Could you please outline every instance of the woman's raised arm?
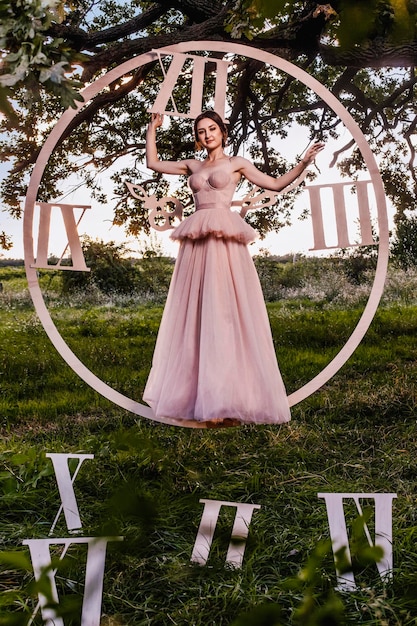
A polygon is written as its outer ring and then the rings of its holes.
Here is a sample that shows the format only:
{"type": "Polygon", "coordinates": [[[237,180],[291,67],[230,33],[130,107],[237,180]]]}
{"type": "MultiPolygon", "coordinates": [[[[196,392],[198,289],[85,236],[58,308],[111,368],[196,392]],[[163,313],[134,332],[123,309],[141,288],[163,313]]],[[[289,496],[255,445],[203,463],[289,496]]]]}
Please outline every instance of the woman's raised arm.
{"type": "Polygon", "coordinates": [[[309,147],[303,158],[296,166],[281,176],[277,178],[266,174],[257,169],[250,161],[241,157],[236,157],[237,164],[237,168],[240,174],[244,176],[252,183],[265,189],[278,192],[288,186],[298,178],[309,164],[314,161],[315,157],[324,147],[324,143],[318,142],[309,147]]]}
{"type": "Polygon", "coordinates": [[[156,142],[156,129],[162,125],[163,117],[160,113],[153,113],[146,134],[146,163],[147,167],[157,172],[168,174],[180,175],[189,173],[189,168],[187,164],[187,160],[181,161],[163,161],[159,159],[156,142]]]}

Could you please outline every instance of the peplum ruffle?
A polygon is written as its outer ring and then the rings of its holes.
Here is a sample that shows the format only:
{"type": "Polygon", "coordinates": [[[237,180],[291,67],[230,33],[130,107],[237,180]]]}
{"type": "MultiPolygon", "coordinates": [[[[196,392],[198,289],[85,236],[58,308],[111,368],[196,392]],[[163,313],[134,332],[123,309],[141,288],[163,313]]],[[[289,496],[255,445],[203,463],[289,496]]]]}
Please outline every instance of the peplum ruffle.
{"type": "Polygon", "coordinates": [[[203,239],[210,236],[216,238],[236,241],[240,243],[247,244],[251,243],[257,239],[258,235],[257,231],[244,221],[238,213],[229,209],[221,208],[211,208],[203,209],[201,208],[181,222],[174,230],[170,236],[171,239],[180,241],[186,239],[194,240],[203,239]]]}

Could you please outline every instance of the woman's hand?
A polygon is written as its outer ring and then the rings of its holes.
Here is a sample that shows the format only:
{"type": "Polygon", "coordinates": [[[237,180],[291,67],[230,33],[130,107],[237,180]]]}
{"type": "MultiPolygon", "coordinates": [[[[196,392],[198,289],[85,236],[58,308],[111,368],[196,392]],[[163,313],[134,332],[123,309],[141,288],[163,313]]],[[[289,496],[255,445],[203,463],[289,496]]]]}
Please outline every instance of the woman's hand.
{"type": "Polygon", "coordinates": [[[301,161],[304,166],[306,167],[315,160],[316,157],[319,152],[323,150],[325,144],[321,142],[317,142],[308,148],[304,156],[301,161]]]}
{"type": "Polygon", "coordinates": [[[177,175],[185,175],[191,173],[188,164],[191,160],[175,161],[170,161],[160,160],[158,154],[156,142],[156,129],[162,125],[164,116],[159,113],[152,113],[146,134],[146,164],[148,168],[161,173],[177,175]]]}
{"type": "Polygon", "coordinates": [[[161,126],[163,122],[163,115],[159,113],[152,113],[151,118],[151,122],[150,120],[149,126],[155,128],[155,129],[161,126]]]}

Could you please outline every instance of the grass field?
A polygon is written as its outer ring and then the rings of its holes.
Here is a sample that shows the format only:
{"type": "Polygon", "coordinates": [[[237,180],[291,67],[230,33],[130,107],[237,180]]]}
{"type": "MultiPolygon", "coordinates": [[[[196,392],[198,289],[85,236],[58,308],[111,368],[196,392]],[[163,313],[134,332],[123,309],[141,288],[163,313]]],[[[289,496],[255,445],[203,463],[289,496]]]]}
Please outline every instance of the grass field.
{"type": "MultiPolygon", "coordinates": [[[[110,404],[85,385],[62,360],[48,340],[28,299],[21,270],[4,271],[0,323],[1,416],[0,478],[2,505],[0,524],[2,574],[0,604],[0,625],[26,624],[38,599],[24,539],[47,537],[61,503],[48,452],[94,453],[94,460],[85,461],[74,483],[85,536],[124,535],[124,542],[109,544],[103,595],[102,626],[154,626],[177,625],[214,626],[335,625],[340,624],[417,625],[417,393],[417,304],[410,275],[402,280],[392,274],[386,296],[367,335],[348,363],[317,393],[293,408],[291,424],[211,430],[188,430],[151,423],[110,404]],[[345,504],[357,589],[348,593],[335,592],[336,578],[324,500],[317,497],[320,492],[397,493],[393,506],[393,580],[381,580],[352,501],[345,504]],[[234,509],[222,508],[207,566],[191,565],[190,558],[203,509],[200,498],[261,505],[254,514],[241,570],[224,566],[234,509]]],[[[83,303],[55,298],[53,280],[48,279],[50,306],[55,323],[77,355],[103,379],[122,392],[139,400],[147,377],[162,307],[134,302],[83,303]]],[[[308,298],[303,294],[267,304],[279,362],[289,392],[311,379],[340,349],[361,315],[360,297],[350,303],[308,298]]],[[[79,609],[83,593],[82,555],[72,550],[56,575],[66,624],[80,624],[79,609]]],[[[371,535],[375,522],[371,500],[362,503],[371,535]]],[[[69,535],[62,515],[53,537],[69,535]]],[[[43,623],[38,613],[33,624],[43,623]]]]}

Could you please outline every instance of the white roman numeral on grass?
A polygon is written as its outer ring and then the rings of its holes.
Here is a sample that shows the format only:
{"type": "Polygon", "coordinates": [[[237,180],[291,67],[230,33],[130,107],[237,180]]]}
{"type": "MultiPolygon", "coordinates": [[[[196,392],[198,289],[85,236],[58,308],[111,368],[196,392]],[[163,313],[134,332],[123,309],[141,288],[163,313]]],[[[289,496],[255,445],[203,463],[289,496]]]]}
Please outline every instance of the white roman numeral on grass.
{"type": "Polygon", "coordinates": [[[94,458],[94,454],[77,454],[55,453],[47,453],[46,457],[50,458],[53,464],[61,501],[61,505],[50,530],[51,535],[63,510],[68,530],[72,532],[76,531],[82,528],[82,524],[73,485],[84,460],[94,458]],[[72,476],[71,476],[68,463],[69,459],[78,459],[78,464],[72,476]]]}
{"type": "Polygon", "coordinates": [[[200,499],[200,502],[204,504],[204,508],[192,554],[191,561],[200,565],[205,565],[208,559],[213,540],[219,514],[222,506],[237,508],[231,535],[231,537],[225,563],[237,568],[241,567],[243,560],[249,528],[254,510],[259,509],[261,505],[229,502],[204,499],[200,499]]]}
{"type": "Polygon", "coordinates": [[[372,538],[366,523],[364,525],[365,535],[370,546],[378,546],[382,548],[383,558],[376,564],[381,578],[391,577],[393,565],[392,548],[392,500],[398,496],[392,493],[319,493],[317,497],[325,499],[333,552],[335,556],[338,590],[351,591],[357,588],[353,571],[341,572],[338,568],[336,556],[337,552],[343,548],[346,550],[345,555],[349,563],[352,563],[346,522],[344,510],[344,500],[353,499],[359,515],[364,516],[360,500],[374,500],[375,506],[375,539],[372,538]]]}
{"type": "Polygon", "coordinates": [[[101,610],[104,574],[106,551],[108,543],[114,541],[122,541],[123,537],[81,537],[77,538],[43,539],[24,539],[23,544],[29,547],[36,582],[47,580],[49,584],[50,594],[39,591],[39,603],[28,625],[32,624],[39,606],[45,626],[64,626],[64,621],[57,613],[56,609],[50,603],[59,605],[59,600],[55,577],[58,570],[53,568],[50,547],[62,544],[63,549],[59,559],[63,559],[71,545],[80,544],[87,544],[87,555],[84,593],[81,618],[81,626],[100,626],[101,610]]]}

